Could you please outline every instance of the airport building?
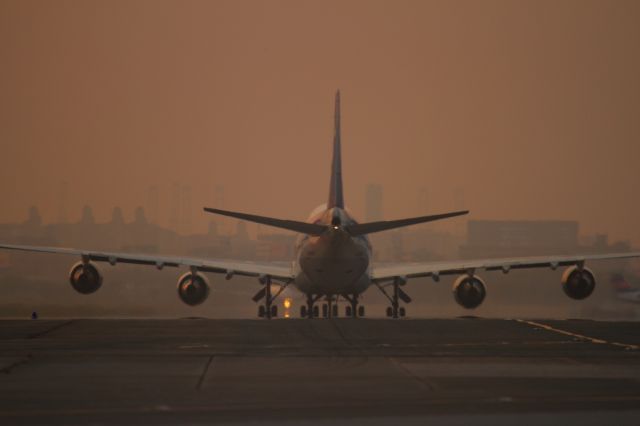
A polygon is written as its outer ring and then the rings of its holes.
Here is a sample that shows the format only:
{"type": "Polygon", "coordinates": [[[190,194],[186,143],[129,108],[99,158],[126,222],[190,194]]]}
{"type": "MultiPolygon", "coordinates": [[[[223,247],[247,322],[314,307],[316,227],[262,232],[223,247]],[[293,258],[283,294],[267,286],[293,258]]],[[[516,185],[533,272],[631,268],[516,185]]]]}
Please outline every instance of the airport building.
{"type": "Polygon", "coordinates": [[[460,258],[480,258],[526,256],[552,254],[574,253],[579,245],[578,233],[580,224],[576,221],[523,221],[471,220],[467,226],[467,242],[460,247],[460,258]]]}

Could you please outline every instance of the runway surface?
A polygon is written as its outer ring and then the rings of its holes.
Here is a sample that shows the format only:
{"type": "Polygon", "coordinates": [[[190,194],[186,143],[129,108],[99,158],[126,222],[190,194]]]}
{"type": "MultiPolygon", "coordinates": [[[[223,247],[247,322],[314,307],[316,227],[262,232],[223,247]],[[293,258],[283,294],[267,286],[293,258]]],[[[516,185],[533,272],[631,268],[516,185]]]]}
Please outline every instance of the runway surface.
{"type": "Polygon", "coordinates": [[[199,424],[222,423],[245,424],[396,424],[515,424],[640,424],[640,322],[460,319],[444,320],[228,320],[185,319],[181,320],[118,320],[0,321],[0,424],[199,424]]]}

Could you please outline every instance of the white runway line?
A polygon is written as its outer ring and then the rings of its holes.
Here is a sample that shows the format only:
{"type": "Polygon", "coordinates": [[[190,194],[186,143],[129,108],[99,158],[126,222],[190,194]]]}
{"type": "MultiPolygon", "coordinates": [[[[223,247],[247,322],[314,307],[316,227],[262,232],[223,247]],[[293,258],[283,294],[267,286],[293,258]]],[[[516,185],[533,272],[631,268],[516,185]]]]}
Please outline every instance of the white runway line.
{"type": "Polygon", "coordinates": [[[601,339],[591,337],[579,334],[556,328],[537,322],[519,319],[515,319],[515,321],[527,324],[550,331],[569,336],[585,340],[595,344],[607,344],[615,346],[621,347],[628,350],[640,350],[640,346],[636,345],[609,341],[601,339]]]}

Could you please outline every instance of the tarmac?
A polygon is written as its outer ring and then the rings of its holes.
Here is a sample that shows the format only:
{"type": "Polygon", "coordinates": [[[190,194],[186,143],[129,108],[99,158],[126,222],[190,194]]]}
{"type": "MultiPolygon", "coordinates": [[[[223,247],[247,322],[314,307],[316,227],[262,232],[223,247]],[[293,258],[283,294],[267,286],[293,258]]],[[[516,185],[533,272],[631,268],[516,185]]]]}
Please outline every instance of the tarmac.
{"type": "Polygon", "coordinates": [[[0,321],[0,424],[298,424],[309,425],[332,424],[440,424],[444,425],[557,424],[640,424],[640,322],[601,322],[578,320],[502,320],[469,318],[412,320],[342,319],[215,320],[203,319],[158,320],[66,320],[0,321]]]}

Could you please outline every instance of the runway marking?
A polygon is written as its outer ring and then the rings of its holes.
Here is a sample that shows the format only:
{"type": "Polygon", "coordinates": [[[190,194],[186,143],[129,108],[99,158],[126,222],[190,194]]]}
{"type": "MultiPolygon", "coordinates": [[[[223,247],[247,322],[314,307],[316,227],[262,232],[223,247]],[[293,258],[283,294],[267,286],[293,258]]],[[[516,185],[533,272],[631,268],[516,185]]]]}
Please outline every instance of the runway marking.
{"type": "Polygon", "coordinates": [[[57,324],[49,328],[42,331],[31,334],[26,337],[29,339],[33,339],[38,338],[57,330],[70,324],[76,321],[74,320],[70,320],[59,324],[57,324]]]}
{"type": "Polygon", "coordinates": [[[588,341],[595,344],[608,344],[614,346],[621,347],[627,350],[640,350],[640,346],[638,345],[628,344],[604,340],[583,335],[552,327],[548,325],[532,321],[525,320],[519,319],[514,319],[518,322],[530,325],[561,334],[588,341]]]}
{"type": "Polygon", "coordinates": [[[180,349],[203,349],[208,348],[211,346],[207,344],[193,344],[191,345],[184,345],[177,347],[180,349]]]}
{"type": "Polygon", "coordinates": [[[208,359],[205,365],[205,366],[196,386],[196,389],[199,390],[201,389],[210,366],[213,361],[214,357],[213,355],[208,358],[208,359]]]}

